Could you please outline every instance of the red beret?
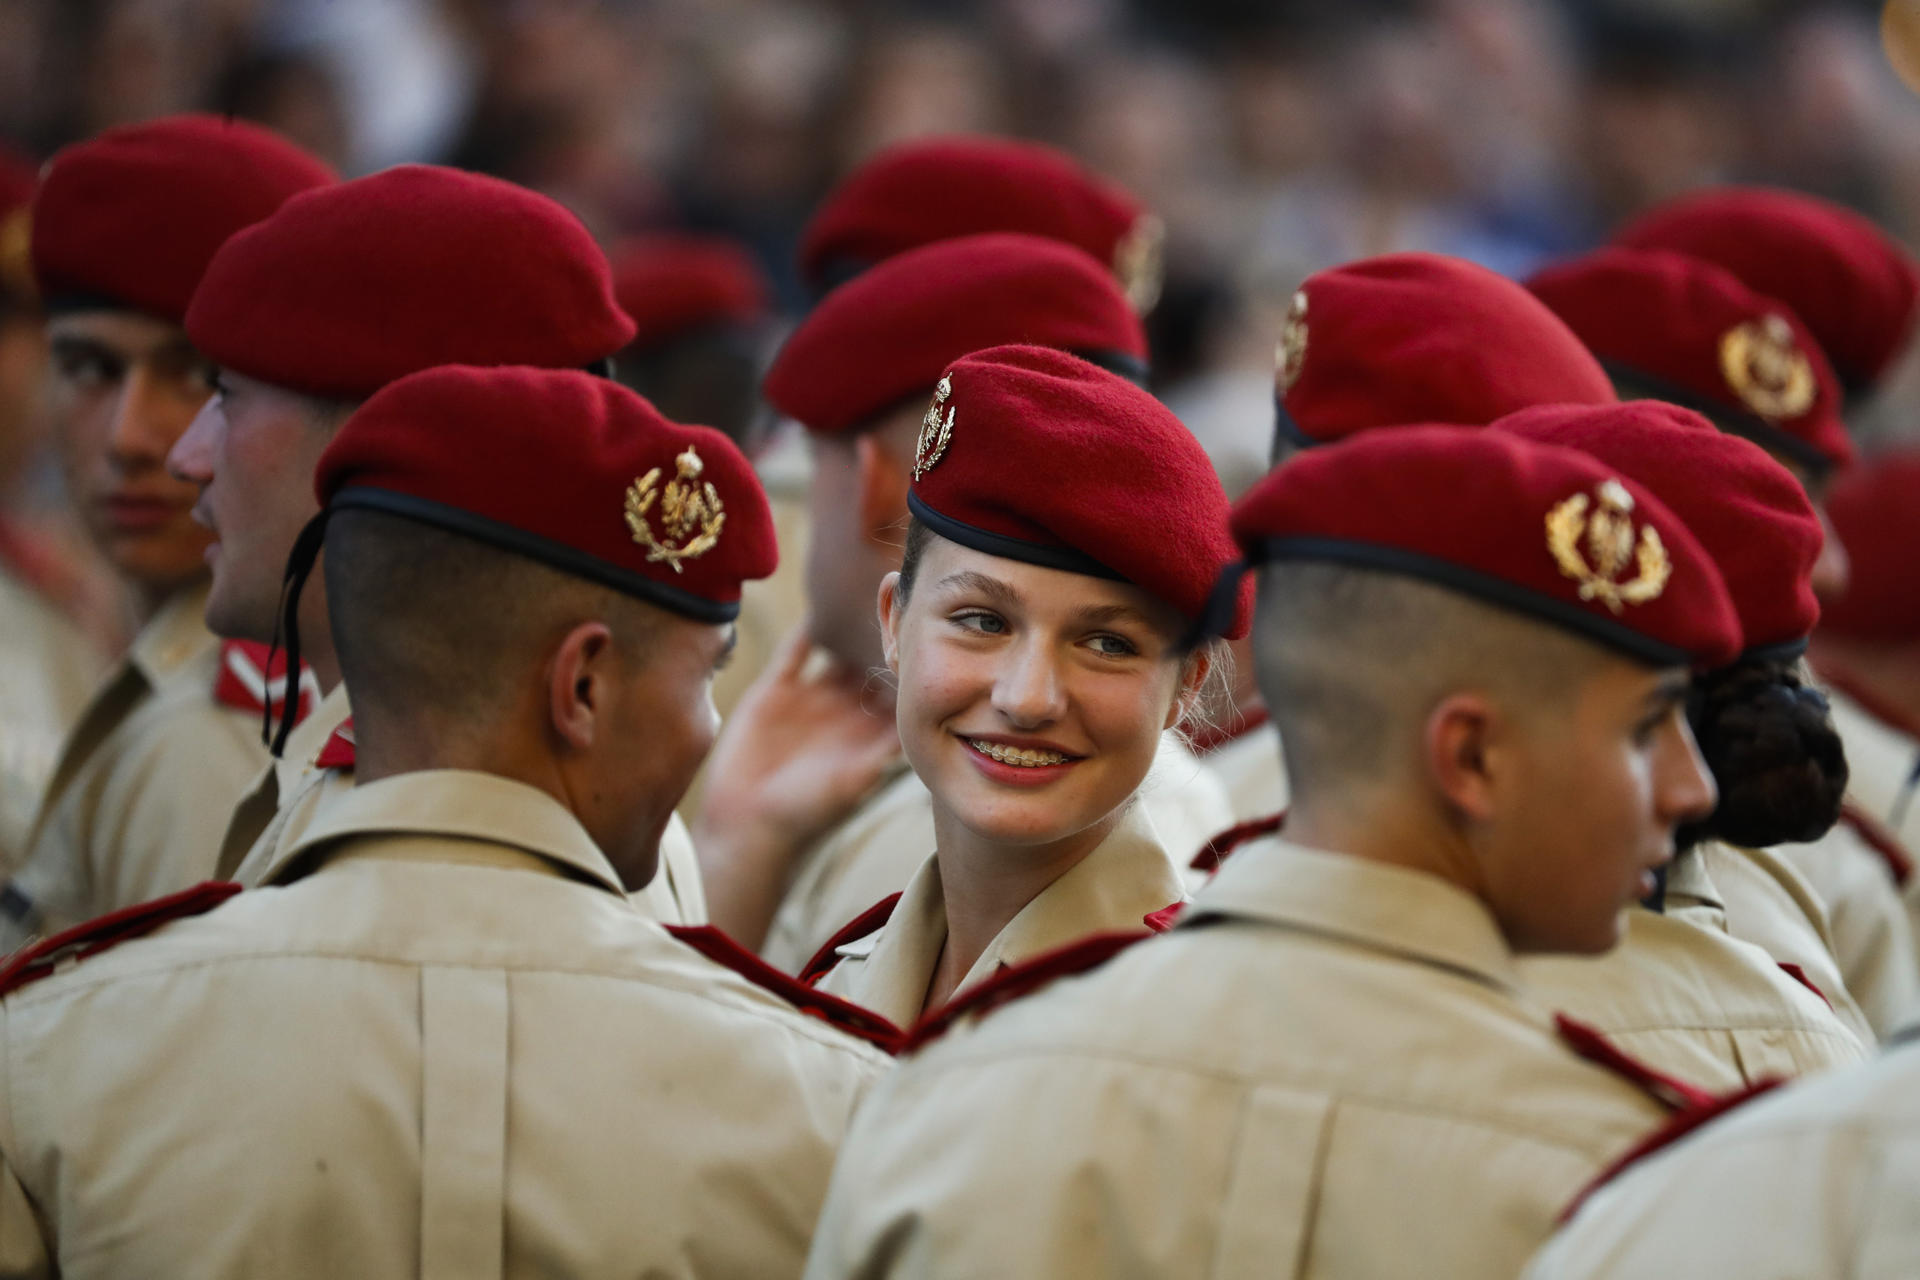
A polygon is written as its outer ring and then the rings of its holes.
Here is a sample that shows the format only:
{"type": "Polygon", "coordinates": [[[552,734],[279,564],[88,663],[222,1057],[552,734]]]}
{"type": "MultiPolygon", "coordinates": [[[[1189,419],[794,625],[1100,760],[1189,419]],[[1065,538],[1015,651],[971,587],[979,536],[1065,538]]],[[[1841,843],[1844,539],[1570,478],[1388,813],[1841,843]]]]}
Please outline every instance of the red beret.
{"type": "Polygon", "coordinates": [[[31,157],[4,142],[0,142],[0,218],[30,204],[37,186],[39,166],[31,157]]]}
{"type": "Polygon", "coordinates": [[[1754,656],[1791,657],[1801,652],[1821,613],[1810,579],[1825,539],[1819,519],[1799,481],[1759,446],[1716,429],[1709,420],[1682,407],[1642,399],[1611,406],[1540,406],[1501,419],[1493,426],[1534,440],[1579,449],[1652,491],[1693,533],[1719,569],[1740,621],[1745,650],[1754,656]]]}
{"type": "Polygon", "coordinates": [[[1900,352],[1913,326],[1920,274],[1911,255],[1870,220],[1842,206],[1802,193],[1759,187],[1725,187],[1696,193],[1665,203],[1633,221],[1616,235],[1615,242],[1627,248],[1675,251],[1719,265],[1755,292],[1783,301],[1799,315],[1850,390],[1863,390],[1878,380],[1900,352]]]}
{"type": "Polygon", "coordinates": [[[1616,399],[1605,373],[1573,334],[1521,286],[1471,262],[1435,254],[1401,253],[1360,260],[1310,276],[1295,294],[1277,356],[1280,431],[1298,445],[1322,444],[1374,427],[1421,422],[1484,425],[1507,413],[1542,402],[1606,403],[1616,399]]]}
{"type": "Polygon", "coordinates": [[[342,425],[316,467],[316,493],[324,509],[384,511],[449,529],[705,622],[725,622],[738,615],[742,580],[766,578],[777,565],[775,533],[765,495],[748,462],[732,442],[714,429],[670,423],[643,398],[615,383],[580,371],[444,366],[404,377],[374,395],[342,425]]]}
{"type": "Polygon", "coordinates": [[[1837,480],[1827,495],[1827,510],[1850,561],[1849,584],[1842,598],[1827,603],[1821,622],[1821,631],[1853,639],[1891,643],[1920,642],[1920,590],[1915,589],[1915,548],[1920,546],[1920,450],[1907,449],[1873,457],[1837,480]]]}
{"type": "Polygon", "coordinates": [[[780,411],[816,433],[835,434],[861,424],[906,398],[925,394],[952,362],[972,351],[1013,342],[1063,349],[1140,381],[1144,377],[1148,347],[1142,325],[1111,276],[1079,250],[1034,236],[1002,233],[947,240],[904,252],[831,292],[792,332],[764,379],[763,394],[780,411]]]}
{"type": "Polygon", "coordinates": [[[1252,563],[1299,560],[1331,562],[1418,578],[1545,621],[1651,664],[1718,667],[1741,652],[1740,625],[1717,567],[1677,516],[1639,484],[1583,452],[1493,431],[1450,426],[1411,426],[1365,434],[1334,447],[1304,451],[1280,465],[1241,499],[1232,512],[1232,531],[1252,563]]]}
{"type": "Polygon", "coordinates": [[[831,192],[805,228],[799,253],[800,275],[814,290],[822,290],[904,250],[942,240],[994,231],[1023,232],[1074,245],[1106,265],[1120,280],[1134,306],[1143,313],[1156,301],[1160,290],[1162,223],[1127,192],[1093,175],[1068,154],[1045,145],[984,136],[957,136],[908,142],[885,149],[860,166],[831,192]]]}
{"type": "Polygon", "coordinates": [[[609,357],[629,341],[634,327],[615,302],[607,259],[577,218],[553,200],[501,179],[436,166],[404,165],[293,199],[273,217],[232,240],[211,263],[185,320],[195,346],[217,363],[254,378],[314,396],[358,399],[409,373],[442,364],[517,365],[579,369],[609,357]]]}
{"type": "Polygon", "coordinates": [[[760,266],[741,244],[722,237],[661,233],[630,238],[617,245],[611,256],[616,300],[637,329],[630,345],[644,346],[674,338],[695,329],[722,324],[753,324],[769,317],[769,285],[760,266]]]}
{"type": "MultiPolygon", "coordinates": [[[[1215,580],[1237,558],[1226,525],[1230,505],[1203,449],[1179,419],[1142,388],[1073,356],[1034,346],[999,346],[958,359],[940,380],[922,429],[908,504],[915,518],[950,541],[996,556],[1134,584],[1196,621],[1204,616],[1215,580]]],[[[1244,597],[1227,636],[1245,634],[1248,609],[1244,597]]]]}
{"type": "Polygon", "coordinates": [[[52,303],[95,303],[135,310],[175,323],[182,321],[195,289],[216,251],[234,233],[269,216],[294,194],[333,183],[336,176],[325,164],[275,133],[255,125],[203,115],[188,115],[111,129],[56,153],[46,170],[32,205],[32,257],[40,291],[52,303]]]}
{"type": "Polygon", "coordinates": [[[1721,425],[1820,473],[1850,463],[1854,452],[1839,415],[1839,388],[1831,367],[1797,315],[1783,303],[1751,291],[1731,274],[1704,261],[1666,252],[1604,248],[1547,268],[1528,281],[1528,287],[1576,332],[1627,391],[1693,407],[1721,425]]]}

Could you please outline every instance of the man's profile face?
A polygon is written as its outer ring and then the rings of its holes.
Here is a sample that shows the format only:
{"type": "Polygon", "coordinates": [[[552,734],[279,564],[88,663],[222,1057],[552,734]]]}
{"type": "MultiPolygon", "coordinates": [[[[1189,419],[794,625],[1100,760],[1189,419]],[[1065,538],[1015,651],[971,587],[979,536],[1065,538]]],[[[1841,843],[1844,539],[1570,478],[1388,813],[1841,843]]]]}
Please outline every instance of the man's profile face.
{"type": "Polygon", "coordinates": [[[178,326],[130,311],[95,310],[58,314],[48,321],[50,410],[68,488],[85,527],[118,572],[138,588],[161,595],[201,577],[210,536],[190,519],[196,488],[169,475],[164,464],[168,453],[211,393],[211,369],[178,326]]]}
{"type": "Polygon", "coordinates": [[[1501,784],[1502,811],[1491,825],[1482,867],[1489,902],[1515,951],[1595,954],[1611,948],[1620,939],[1624,909],[1652,892],[1654,872],[1671,858],[1676,826],[1711,812],[1718,795],[1684,718],[1688,671],[1656,668],[1609,656],[1554,707],[1521,707],[1508,720],[1511,735],[1501,751],[1508,771],[1501,784]]]}

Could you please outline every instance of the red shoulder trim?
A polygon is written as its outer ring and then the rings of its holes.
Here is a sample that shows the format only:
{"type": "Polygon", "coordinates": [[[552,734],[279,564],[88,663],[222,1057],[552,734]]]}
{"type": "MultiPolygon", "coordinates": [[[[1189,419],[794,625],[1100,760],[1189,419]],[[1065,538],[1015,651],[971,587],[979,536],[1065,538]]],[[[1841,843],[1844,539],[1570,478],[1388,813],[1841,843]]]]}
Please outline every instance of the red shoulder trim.
{"type": "Polygon", "coordinates": [[[1562,1040],[1579,1056],[1620,1076],[1641,1089],[1662,1104],[1676,1111],[1707,1105],[1714,1101],[1713,1095],[1707,1091],[1681,1081],[1634,1059],[1609,1041],[1599,1030],[1561,1014],[1555,1014],[1555,1026],[1562,1040]]]}
{"type": "Polygon", "coordinates": [[[1832,1010],[1831,1002],[1824,993],[1808,976],[1802,966],[1796,963],[1786,962],[1778,962],[1778,967],[1817,996],[1832,1010]]]}
{"type": "Polygon", "coordinates": [[[356,761],[356,750],[353,721],[350,717],[329,736],[313,762],[315,767],[323,769],[354,769],[356,761]]]}
{"type": "Polygon", "coordinates": [[[982,1015],[1063,977],[1093,970],[1127,948],[1155,934],[1127,932],[1092,935],[1003,970],[920,1019],[906,1035],[900,1052],[911,1052],[940,1037],[960,1019],[970,1015],[982,1015]]]}
{"type": "Polygon", "coordinates": [[[1681,1111],[1636,1143],[1593,1178],[1561,1212],[1556,1224],[1565,1224],[1593,1194],[1631,1168],[1690,1134],[1709,1122],[1779,1087],[1784,1081],[1778,1078],[1768,1078],[1754,1084],[1681,1111]]]}
{"type": "Polygon", "coordinates": [[[1219,726],[1208,726],[1188,734],[1188,747],[1197,755],[1204,756],[1270,723],[1270,712],[1263,704],[1219,726]]]}
{"type": "Polygon", "coordinates": [[[666,925],[667,932],[696,951],[787,1001],[802,1013],[820,1019],[891,1054],[898,1051],[905,1034],[894,1024],[865,1008],[810,987],[776,969],[749,952],[724,933],[711,926],[666,925]]]}
{"type": "MultiPolygon", "coordinates": [[[[285,653],[251,641],[227,640],[222,643],[220,667],[213,696],[221,704],[254,714],[264,713],[270,704],[278,712],[284,700],[285,653]]],[[[319,701],[317,679],[303,662],[296,685],[297,701],[295,720],[303,719],[319,701]]]]}
{"type": "Polygon", "coordinates": [[[1243,822],[1229,828],[1213,837],[1190,862],[1190,869],[1211,872],[1217,871],[1229,853],[1252,840],[1275,833],[1282,828],[1286,815],[1285,809],[1275,814],[1243,822]]]}
{"type": "Polygon", "coordinates": [[[880,929],[889,919],[902,894],[897,892],[883,899],[844,926],[819,948],[798,973],[798,980],[809,987],[816,986],[838,963],[840,958],[836,953],[838,948],[865,937],[880,929]]]}
{"type": "Polygon", "coordinates": [[[130,939],[146,935],[173,920],[199,915],[211,910],[242,890],[236,882],[210,880],[176,893],[114,911],[72,927],[14,952],[0,967],[0,997],[52,974],[64,961],[84,959],[130,939]]]}
{"type": "Polygon", "coordinates": [[[1915,864],[1912,856],[1895,834],[1885,825],[1850,801],[1843,801],[1840,812],[1840,821],[1853,830],[1871,849],[1882,857],[1897,887],[1904,889],[1914,874],[1915,864]]]}
{"type": "Polygon", "coordinates": [[[1186,901],[1177,901],[1144,916],[1143,921],[1147,929],[1154,933],[1167,932],[1174,924],[1187,905],[1186,901]]]}

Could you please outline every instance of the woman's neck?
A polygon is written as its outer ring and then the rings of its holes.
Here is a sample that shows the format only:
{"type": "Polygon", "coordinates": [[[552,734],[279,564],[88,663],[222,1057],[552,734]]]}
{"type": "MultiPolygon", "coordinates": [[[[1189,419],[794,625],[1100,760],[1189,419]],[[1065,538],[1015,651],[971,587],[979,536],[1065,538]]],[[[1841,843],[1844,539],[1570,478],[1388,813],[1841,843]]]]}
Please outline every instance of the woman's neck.
{"type": "Polygon", "coordinates": [[[930,1012],[948,1001],[996,937],[1038,895],[1094,851],[1116,827],[1124,810],[1118,811],[1090,827],[1055,842],[1037,845],[1011,845],[981,838],[958,821],[936,801],[934,814],[938,861],[947,927],[946,939],[932,976],[923,1009],[930,1012]]]}

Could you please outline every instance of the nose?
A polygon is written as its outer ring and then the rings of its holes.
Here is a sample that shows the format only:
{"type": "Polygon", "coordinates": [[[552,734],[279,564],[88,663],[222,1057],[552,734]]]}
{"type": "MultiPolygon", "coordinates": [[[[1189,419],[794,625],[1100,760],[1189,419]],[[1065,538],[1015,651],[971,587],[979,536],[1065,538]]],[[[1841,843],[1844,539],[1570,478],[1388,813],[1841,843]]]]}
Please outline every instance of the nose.
{"type": "Polygon", "coordinates": [[[1033,635],[1007,648],[996,675],[993,692],[993,706],[1013,727],[1034,728],[1057,720],[1063,711],[1064,687],[1055,655],[1043,636],[1033,635]]]}
{"type": "Polygon", "coordinates": [[[137,362],[127,370],[115,405],[107,442],[108,452],[117,466],[124,470],[140,470],[162,466],[179,430],[179,410],[155,373],[142,362],[137,362]]]}
{"type": "Polygon", "coordinates": [[[1676,713],[1669,728],[1661,737],[1662,748],[1657,763],[1655,803],[1661,820],[1671,826],[1703,819],[1712,813],[1718,802],[1717,785],[1684,718],[1676,713]]]}
{"type": "Polygon", "coordinates": [[[1812,570],[1811,583],[1817,597],[1823,602],[1832,602],[1844,595],[1850,580],[1850,560],[1836,529],[1832,523],[1824,506],[1818,506],[1817,510],[1823,536],[1822,548],[1812,570]]]}
{"type": "Polygon", "coordinates": [[[213,461],[216,443],[226,423],[218,395],[210,397],[200,408],[186,430],[168,453],[166,463],[168,471],[176,478],[204,488],[213,478],[213,461]]]}

